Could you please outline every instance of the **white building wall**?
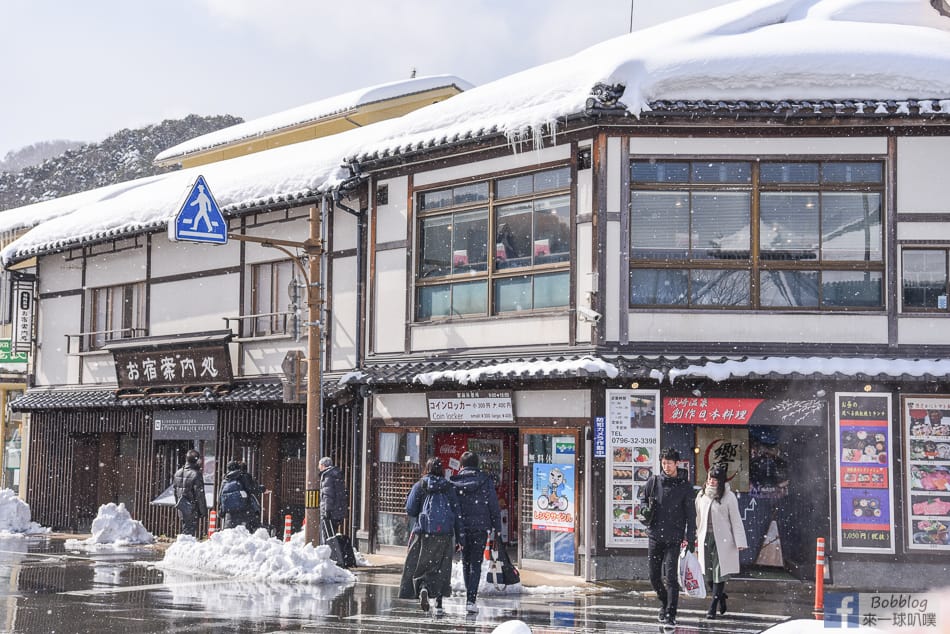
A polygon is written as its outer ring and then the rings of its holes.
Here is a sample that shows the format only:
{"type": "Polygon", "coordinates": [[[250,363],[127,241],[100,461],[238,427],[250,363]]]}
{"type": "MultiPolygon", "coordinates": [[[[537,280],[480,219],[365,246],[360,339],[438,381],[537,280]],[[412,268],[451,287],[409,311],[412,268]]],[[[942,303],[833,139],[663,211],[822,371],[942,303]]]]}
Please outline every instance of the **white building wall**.
{"type": "Polygon", "coordinates": [[[376,275],[373,302],[373,350],[378,353],[400,352],[404,351],[407,291],[406,284],[407,249],[399,248],[376,253],[376,275]]]}
{"type": "Polygon", "coordinates": [[[330,288],[332,294],[329,319],[330,327],[330,370],[348,370],[353,368],[356,362],[357,342],[357,325],[360,317],[357,296],[358,281],[356,277],[357,257],[352,257],[334,259],[330,288]]]}
{"type": "Polygon", "coordinates": [[[40,295],[45,294],[72,290],[82,287],[82,259],[67,260],[66,254],[56,254],[44,257],[40,261],[37,291],[40,295]]]}
{"type": "Polygon", "coordinates": [[[232,240],[225,245],[201,244],[170,241],[163,233],[152,235],[152,251],[151,274],[153,278],[189,274],[197,270],[206,270],[222,268],[238,265],[240,255],[239,243],[232,240]]]}
{"type": "Polygon", "coordinates": [[[849,138],[779,138],[773,137],[751,138],[723,138],[657,137],[635,137],[630,140],[630,153],[636,155],[674,156],[678,155],[697,156],[738,156],[745,155],[754,156],[819,155],[835,156],[844,154],[857,155],[887,156],[887,141],[885,137],[849,138]]]}
{"type": "Polygon", "coordinates": [[[544,163],[569,160],[571,153],[571,146],[567,144],[535,150],[520,152],[493,159],[464,164],[441,169],[418,173],[414,175],[414,187],[418,188],[435,183],[439,183],[521,168],[531,168],[544,163]]]}
{"type": "Polygon", "coordinates": [[[388,179],[379,181],[378,186],[388,186],[388,202],[384,205],[377,205],[375,222],[376,240],[377,244],[407,239],[407,216],[408,180],[405,176],[400,178],[388,179]]]}
{"type": "Polygon", "coordinates": [[[74,338],[67,341],[66,334],[78,334],[82,330],[79,318],[81,313],[82,299],[80,295],[47,298],[40,301],[41,308],[37,324],[37,352],[35,360],[36,385],[61,385],[78,382],[80,357],[68,354],[67,344],[78,350],[78,340],[74,338]]]}
{"type": "Polygon", "coordinates": [[[897,142],[897,210],[900,214],[921,213],[950,213],[950,181],[947,177],[946,163],[950,153],[950,137],[898,137],[897,142]]]}
{"type": "Polygon", "coordinates": [[[898,318],[898,340],[901,345],[946,345],[950,339],[947,330],[947,321],[945,316],[929,317],[898,318]]]}
{"type": "Polygon", "coordinates": [[[415,324],[411,330],[411,347],[413,351],[454,349],[461,348],[489,348],[503,346],[517,346],[556,343],[567,343],[572,320],[569,315],[540,315],[533,317],[505,318],[471,321],[460,320],[429,324],[415,324]]]}
{"type": "Polygon", "coordinates": [[[725,312],[713,314],[693,311],[656,313],[642,312],[631,313],[629,317],[630,339],[650,342],[679,341],[718,343],[722,342],[827,343],[887,344],[887,318],[883,315],[861,315],[850,313],[845,315],[785,314],[762,314],[725,312]]]}
{"type": "MultiPolygon", "coordinates": [[[[593,276],[592,247],[594,240],[592,234],[593,226],[591,222],[584,222],[577,225],[576,230],[577,239],[575,248],[577,257],[576,266],[576,302],[579,307],[591,308],[589,299],[592,292],[596,291],[593,285],[593,276]]],[[[575,314],[576,340],[580,342],[591,342],[593,331],[591,322],[578,319],[575,314]]]]}
{"type": "Polygon", "coordinates": [[[147,273],[147,258],[146,249],[141,247],[113,253],[105,253],[97,255],[86,263],[86,288],[90,289],[139,282],[145,280],[147,273]]]}
{"type": "MultiPolygon", "coordinates": [[[[155,283],[150,286],[150,306],[151,310],[149,336],[157,336],[227,329],[224,317],[238,317],[240,313],[239,299],[240,285],[240,275],[235,274],[193,278],[164,283],[155,283]]],[[[231,324],[236,327],[236,321],[231,324]]]]}

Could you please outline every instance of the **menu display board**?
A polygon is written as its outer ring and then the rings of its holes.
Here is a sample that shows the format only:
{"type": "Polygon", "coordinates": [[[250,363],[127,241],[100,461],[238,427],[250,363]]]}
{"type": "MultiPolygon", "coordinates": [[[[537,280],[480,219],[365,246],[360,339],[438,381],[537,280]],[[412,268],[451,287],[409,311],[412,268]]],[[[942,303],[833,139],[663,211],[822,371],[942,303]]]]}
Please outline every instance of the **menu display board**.
{"type": "Polygon", "coordinates": [[[611,547],[648,547],[646,528],[637,518],[639,492],[646,482],[659,468],[658,444],[659,434],[659,390],[606,390],[607,402],[606,431],[606,546],[611,547]]]}
{"type": "Polygon", "coordinates": [[[908,474],[906,495],[908,548],[919,550],[950,550],[950,537],[947,532],[950,525],[950,399],[930,396],[906,396],[903,401],[903,425],[905,432],[905,462],[908,474]]]}
{"type": "Polygon", "coordinates": [[[883,553],[895,553],[893,522],[893,508],[891,432],[890,418],[891,406],[890,394],[870,393],[836,393],[836,424],[837,448],[836,455],[838,526],[838,552],[883,553]]]}

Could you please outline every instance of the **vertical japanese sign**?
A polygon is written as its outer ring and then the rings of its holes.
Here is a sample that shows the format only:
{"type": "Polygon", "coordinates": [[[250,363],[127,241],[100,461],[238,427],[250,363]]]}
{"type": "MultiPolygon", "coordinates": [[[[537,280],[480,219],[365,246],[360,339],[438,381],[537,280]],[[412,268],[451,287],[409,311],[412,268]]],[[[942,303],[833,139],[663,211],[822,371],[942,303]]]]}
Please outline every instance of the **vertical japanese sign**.
{"type": "Polygon", "coordinates": [[[532,529],[562,532],[574,532],[575,482],[573,465],[540,463],[533,463],[533,496],[532,529]]]}
{"type": "Polygon", "coordinates": [[[13,332],[11,349],[13,353],[29,353],[32,346],[33,336],[34,310],[34,282],[32,276],[15,277],[12,282],[12,291],[11,296],[13,320],[13,332]]]}
{"type": "Polygon", "coordinates": [[[606,504],[605,538],[607,547],[648,547],[647,527],[637,520],[637,501],[640,490],[659,467],[658,449],[659,443],[659,390],[606,390],[606,459],[606,504]]]}
{"type": "Polygon", "coordinates": [[[871,393],[836,393],[836,426],[837,448],[836,454],[838,525],[838,548],[839,552],[894,553],[892,469],[893,462],[890,425],[891,394],[871,393]]]}
{"type": "Polygon", "coordinates": [[[918,550],[950,550],[950,467],[950,398],[930,396],[909,396],[904,399],[903,422],[905,441],[905,463],[908,474],[906,495],[908,548],[918,550]]]}

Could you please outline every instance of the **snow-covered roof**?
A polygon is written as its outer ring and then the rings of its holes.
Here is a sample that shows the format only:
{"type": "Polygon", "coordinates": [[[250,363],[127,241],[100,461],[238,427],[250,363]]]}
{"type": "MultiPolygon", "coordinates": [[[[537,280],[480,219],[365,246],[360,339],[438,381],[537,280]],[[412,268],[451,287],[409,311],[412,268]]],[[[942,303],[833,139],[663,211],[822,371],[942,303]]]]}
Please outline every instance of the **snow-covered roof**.
{"type": "Polygon", "coordinates": [[[869,103],[898,102],[892,115],[939,117],[950,124],[950,19],[941,15],[927,0],[744,0],[609,40],[570,57],[505,77],[400,117],[339,134],[81,194],[0,213],[0,233],[39,225],[0,252],[4,264],[81,243],[165,227],[177,212],[183,195],[201,171],[225,213],[252,206],[299,200],[336,186],[346,175],[341,160],[384,156],[487,135],[504,134],[512,141],[553,131],[553,123],[584,111],[594,85],[623,86],[620,105],[635,117],[649,112],[653,101],[700,100],[738,101],[865,100],[869,103]],[[904,107],[913,99],[915,108],[904,107]]]}
{"type": "Polygon", "coordinates": [[[181,158],[187,155],[255,138],[351,112],[368,105],[410,95],[453,86],[463,91],[472,88],[471,84],[460,78],[452,75],[437,75],[409,79],[363,88],[255,119],[194,138],[164,150],[156,156],[155,161],[159,163],[181,158]]]}

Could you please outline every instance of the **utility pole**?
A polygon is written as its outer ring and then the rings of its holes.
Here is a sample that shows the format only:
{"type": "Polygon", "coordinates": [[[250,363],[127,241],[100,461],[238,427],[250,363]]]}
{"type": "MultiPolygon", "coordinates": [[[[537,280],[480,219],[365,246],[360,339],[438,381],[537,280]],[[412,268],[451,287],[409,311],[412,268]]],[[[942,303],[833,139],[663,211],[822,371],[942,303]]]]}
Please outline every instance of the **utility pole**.
{"type": "Polygon", "coordinates": [[[306,432],[305,479],[305,541],[315,545],[319,544],[321,531],[319,509],[320,475],[317,463],[322,456],[322,377],[323,307],[324,303],[321,266],[324,247],[322,240],[322,222],[327,203],[325,196],[318,211],[316,206],[309,207],[309,237],[304,243],[304,249],[308,257],[309,273],[307,283],[308,327],[306,432]]]}

